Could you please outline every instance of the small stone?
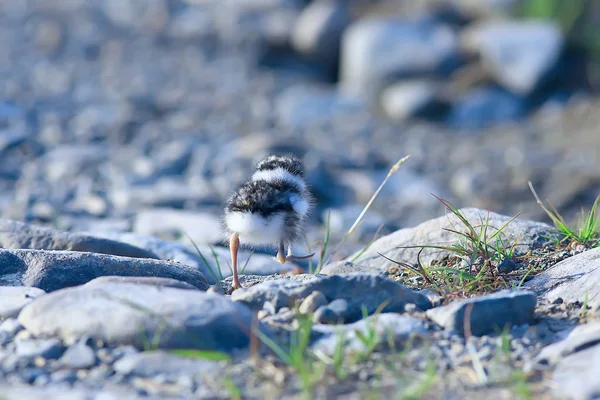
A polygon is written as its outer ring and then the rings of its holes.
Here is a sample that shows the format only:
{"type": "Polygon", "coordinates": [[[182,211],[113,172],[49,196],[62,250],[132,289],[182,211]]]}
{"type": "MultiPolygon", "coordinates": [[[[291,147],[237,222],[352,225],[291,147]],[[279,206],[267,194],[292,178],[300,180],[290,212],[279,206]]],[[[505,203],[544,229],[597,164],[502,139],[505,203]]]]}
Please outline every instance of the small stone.
{"type": "Polygon", "coordinates": [[[0,325],[0,332],[3,332],[8,334],[13,337],[22,330],[23,330],[23,328],[16,318],[6,318],[0,325]]]}
{"type": "Polygon", "coordinates": [[[77,375],[75,371],[69,370],[61,370],[59,371],[53,372],[50,376],[50,380],[54,383],[60,383],[64,382],[69,383],[73,383],[77,381],[77,375]]]}
{"type": "Polygon", "coordinates": [[[60,361],[63,365],[69,368],[76,369],[80,369],[89,368],[95,365],[96,361],[96,356],[93,350],[89,347],[83,343],[78,343],[73,346],[69,347],[65,352],[61,358],[60,361]]]}
{"type": "Polygon", "coordinates": [[[64,347],[59,339],[37,339],[39,340],[30,339],[28,340],[19,340],[15,341],[17,354],[22,357],[34,358],[38,356],[47,359],[57,359],[64,353],[64,347]]]}
{"type": "Polygon", "coordinates": [[[326,324],[334,324],[342,322],[347,319],[349,312],[349,305],[347,301],[343,299],[336,299],[327,305],[319,307],[315,313],[313,319],[316,322],[326,324]]]}
{"type": "Polygon", "coordinates": [[[520,266],[520,265],[513,260],[509,258],[503,258],[496,266],[499,272],[502,273],[509,273],[514,271],[521,267],[520,266]]]}
{"type": "Polygon", "coordinates": [[[299,312],[302,314],[310,314],[320,307],[327,304],[327,299],[322,293],[318,291],[314,291],[314,292],[304,299],[299,308],[299,312]]]}
{"type": "Polygon", "coordinates": [[[417,80],[397,83],[383,90],[380,101],[382,109],[389,117],[396,121],[404,121],[414,117],[423,118],[439,118],[446,107],[438,96],[440,89],[435,82],[417,80]]]}
{"type": "Polygon", "coordinates": [[[465,319],[468,311],[470,315],[469,322],[470,335],[481,336],[487,333],[493,333],[497,330],[501,331],[507,325],[533,324],[534,318],[534,311],[536,303],[536,297],[532,292],[504,290],[493,294],[477,297],[462,301],[456,301],[448,305],[431,309],[426,312],[428,317],[442,327],[456,332],[460,335],[465,335],[465,319]]]}
{"type": "Polygon", "coordinates": [[[297,52],[319,61],[325,66],[329,68],[336,67],[338,61],[341,36],[346,27],[350,24],[352,17],[349,7],[345,2],[315,1],[304,8],[297,21],[293,31],[291,41],[292,45],[297,52]]]}
{"type": "Polygon", "coordinates": [[[45,291],[38,288],[28,287],[16,287],[8,286],[6,287],[0,287],[0,299],[3,299],[0,303],[0,319],[14,317],[16,317],[23,307],[37,297],[45,294],[45,291]]]}

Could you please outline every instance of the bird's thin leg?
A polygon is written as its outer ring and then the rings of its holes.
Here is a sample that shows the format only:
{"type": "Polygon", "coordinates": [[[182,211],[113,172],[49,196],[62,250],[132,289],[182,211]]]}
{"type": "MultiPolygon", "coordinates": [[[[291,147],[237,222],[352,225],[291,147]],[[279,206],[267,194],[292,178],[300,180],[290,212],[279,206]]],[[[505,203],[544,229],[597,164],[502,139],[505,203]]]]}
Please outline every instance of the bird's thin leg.
{"type": "Polygon", "coordinates": [[[232,286],[231,291],[242,288],[239,282],[237,266],[238,262],[239,239],[239,235],[236,231],[231,235],[230,242],[230,250],[231,254],[233,275],[232,286]]]}
{"type": "Polygon", "coordinates": [[[300,256],[296,256],[291,253],[293,253],[293,249],[291,244],[288,245],[288,250],[287,255],[285,258],[285,262],[290,262],[300,260],[305,260],[310,258],[314,256],[315,253],[310,254],[308,255],[300,256]]]}
{"type": "Polygon", "coordinates": [[[280,241],[279,245],[279,249],[277,254],[276,257],[277,261],[278,261],[282,264],[284,264],[286,261],[285,251],[284,242],[282,241],[280,241]]]}

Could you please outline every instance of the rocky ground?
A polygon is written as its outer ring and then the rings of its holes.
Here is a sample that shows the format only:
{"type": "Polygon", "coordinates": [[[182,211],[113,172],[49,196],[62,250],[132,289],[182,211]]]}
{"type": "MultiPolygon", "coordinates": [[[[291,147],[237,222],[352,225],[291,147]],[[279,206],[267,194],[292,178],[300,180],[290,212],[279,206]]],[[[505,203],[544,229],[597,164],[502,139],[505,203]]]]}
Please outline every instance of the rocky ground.
{"type": "MultiPolygon", "coordinates": [[[[530,193],[528,181],[571,221],[581,207],[589,208],[598,194],[600,141],[595,76],[586,67],[586,54],[558,22],[534,22],[515,18],[514,1],[360,1],[338,2],[292,0],[212,1],[180,0],[57,0],[52,2],[0,0],[0,387],[5,398],[310,398],[594,398],[597,394],[599,318],[598,270],[600,254],[594,244],[565,241],[545,222],[549,219],[530,193]],[[307,245],[318,253],[311,262],[282,266],[267,252],[241,252],[243,290],[229,294],[228,250],[221,245],[220,218],[225,198],[265,154],[291,151],[302,158],[318,205],[307,226],[307,245]],[[491,248],[483,249],[447,230],[470,231],[431,194],[468,208],[461,211],[477,228],[486,222],[496,230],[521,211],[501,234],[503,244],[486,232],[491,248]],[[392,165],[408,153],[411,157],[388,182],[353,235],[337,246],[392,165]],[[321,254],[327,224],[331,233],[327,251],[321,254]]],[[[580,14],[577,26],[595,26],[599,13],[594,1],[580,14]]]]}

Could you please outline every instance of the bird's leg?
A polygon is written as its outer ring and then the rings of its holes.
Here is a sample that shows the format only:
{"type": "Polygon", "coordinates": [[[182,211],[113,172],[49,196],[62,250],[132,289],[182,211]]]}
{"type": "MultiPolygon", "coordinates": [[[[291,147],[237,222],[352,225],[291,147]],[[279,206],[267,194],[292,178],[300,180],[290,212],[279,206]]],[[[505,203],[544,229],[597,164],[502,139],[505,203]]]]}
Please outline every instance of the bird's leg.
{"type": "Polygon", "coordinates": [[[283,241],[280,241],[279,246],[278,252],[276,256],[277,261],[283,264],[286,262],[285,250],[284,243],[283,241]]]}
{"type": "Polygon", "coordinates": [[[285,252],[285,248],[282,240],[279,245],[279,250],[276,257],[277,261],[278,261],[282,264],[289,262],[300,260],[305,260],[310,258],[314,256],[314,253],[308,255],[302,256],[296,256],[292,254],[292,246],[290,245],[288,246],[288,250],[287,255],[284,256],[285,252]]]}
{"type": "Polygon", "coordinates": [[[239,235],[236,231],[231,235],[230,242],[230,248],[232,263],[233,276],[231,292],[242,287],[239,282],[237,266],[238,262],[239,239],[239,235]]]}

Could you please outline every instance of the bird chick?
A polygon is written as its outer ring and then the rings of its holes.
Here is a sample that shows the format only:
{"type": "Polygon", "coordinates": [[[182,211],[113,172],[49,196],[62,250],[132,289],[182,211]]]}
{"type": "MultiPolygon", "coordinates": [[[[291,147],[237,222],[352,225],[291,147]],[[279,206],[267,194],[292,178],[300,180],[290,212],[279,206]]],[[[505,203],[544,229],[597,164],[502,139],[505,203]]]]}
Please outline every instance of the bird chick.
{"type": "Polygon", "coordinates": [[[240,242],[244,247],[258,248],[278,246],[277,260],[282,263],[310,258],[315,254],[296,256],[292,254],[292,244],[301,237],[305,219],[312,207],[313,200],[304,178],[304,168],[300,160],[293,156],[271,155],[259,162],[250,180],[241,185],[228,200],[225,209],[224,224],[229,237],[233,274],[232,290],[240,288],[237,267],[237,258],[240,242]],[[284,252],[287,245],[287,254],[284,252]]]}

